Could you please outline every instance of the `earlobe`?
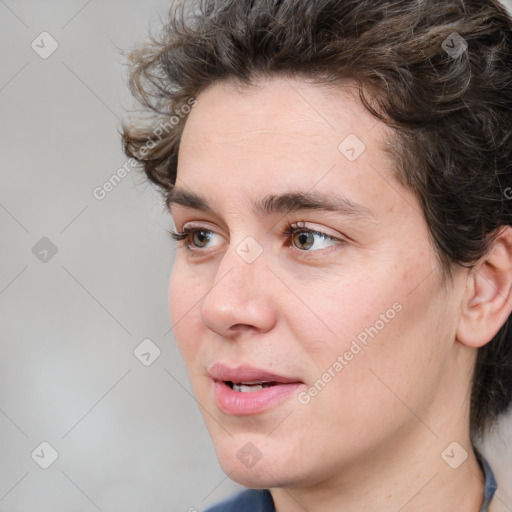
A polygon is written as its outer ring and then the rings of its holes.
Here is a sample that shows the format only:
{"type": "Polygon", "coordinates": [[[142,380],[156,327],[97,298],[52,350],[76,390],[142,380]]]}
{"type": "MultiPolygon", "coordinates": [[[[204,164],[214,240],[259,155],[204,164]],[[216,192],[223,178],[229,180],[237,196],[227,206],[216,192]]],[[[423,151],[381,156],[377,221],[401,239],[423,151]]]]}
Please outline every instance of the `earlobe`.
{"type": "Polygon", "coordinates": [[[507,226],[502,228],[489,249],[488,253],[477,263],[468,276],[465,295],[462,305],[462,311],[457,332],[457,340],[470,347],[479,348],[492,340],[512,312],[512,227],[507,226]]]}

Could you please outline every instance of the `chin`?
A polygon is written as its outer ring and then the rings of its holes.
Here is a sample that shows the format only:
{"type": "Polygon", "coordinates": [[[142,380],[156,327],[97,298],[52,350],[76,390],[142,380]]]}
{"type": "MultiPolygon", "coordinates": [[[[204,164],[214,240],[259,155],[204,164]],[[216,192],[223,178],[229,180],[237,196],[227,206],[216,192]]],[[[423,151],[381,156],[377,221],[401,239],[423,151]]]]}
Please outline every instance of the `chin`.
{"type": "MultiPolygon", "coordinates": [[[[254,489],[265,489],[299,484],[302,478],[298,472],[299,468],[291,455],[287,453],[281,443],[281,449],[263,436],[246,435],[242,436],[238,435],[233,437],[223,436],[222,440],[216,439],[214,443],[217,456],[220,465],[225,473],[230,479],[243,486],[254,489]]],[[[308,480],[308,474],[303,474],[304,480],[308,480]]]]}
{"type": "Polygon", "coordinates": [[[289,474],[289,471],[283,472],[281,468],[275,468],[275,460],[260,460],[254,467],[246,467],[240,464],[236,458],[233,460],[230,456],[229,460],[225,460],[219,459],[220,465],[227,476],[235,482],[245,487],[253,489],[266,489],[287,486],[293,481],[292,475],[289,474]]]}
{"type": "Polygon", "coordinates": [[[226,475],[228,475],[231,480],[245,487],[253,489],[267,489],[279,486],[277,483],[276,478],[272,476],[267,472],[264,464],[259,465],[252,468],[243,468],[239,466],[229,464],[225,465],[221,462],[221,466],[226,475]]]}

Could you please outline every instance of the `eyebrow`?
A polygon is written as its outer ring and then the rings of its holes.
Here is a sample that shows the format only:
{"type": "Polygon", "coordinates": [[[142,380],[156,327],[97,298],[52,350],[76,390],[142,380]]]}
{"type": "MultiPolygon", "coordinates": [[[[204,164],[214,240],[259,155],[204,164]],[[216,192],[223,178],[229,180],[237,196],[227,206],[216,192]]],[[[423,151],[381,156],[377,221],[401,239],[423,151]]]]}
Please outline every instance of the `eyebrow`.
{"type": "MultiPolygon", "coordinates": [[[[375,214],[368,208],[345,197],[329,195],[317,192],[303,192],[299,191],[280,194],[270,194],[252,204],[252,209],[255,214],[268,215],[306,210],[320,210],[336,212],[342,215],[364,219],[376,219],[375,214]]],[[[174,188],[169,195],[167,204],[169,208],[174,204],[211,213],[215,213],[214,207],[208,203],[207,199],[193,192],[180,188],[174,188]]]]}

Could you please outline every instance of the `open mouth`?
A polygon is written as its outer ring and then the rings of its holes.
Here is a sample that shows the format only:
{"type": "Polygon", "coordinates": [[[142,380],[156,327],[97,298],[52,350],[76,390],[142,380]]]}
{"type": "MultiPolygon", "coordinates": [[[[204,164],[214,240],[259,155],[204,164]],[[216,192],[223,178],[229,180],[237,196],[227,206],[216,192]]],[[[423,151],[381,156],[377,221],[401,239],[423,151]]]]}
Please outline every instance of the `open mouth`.
{"type": "Polygon", "coordinates": [[[260,414],[279,406],[279,404],[292,397],[299,389],[305,385],[300,379],[277,374],[266,370],[246,365],[230,366],[220,363],[216,363],[207,371],[211,380],[214,399],[221,412],[227,415],[236,416],[246,416],[260,414]]]}
{"type": "Polygon", "coordinates": [[[224,381],[224,383],[234,391],[242,393],[247,393],[254,392],[277,385],[277,382],[271,382],[257,381],[247,382],[235,383],[231,381],[224,381]]]}

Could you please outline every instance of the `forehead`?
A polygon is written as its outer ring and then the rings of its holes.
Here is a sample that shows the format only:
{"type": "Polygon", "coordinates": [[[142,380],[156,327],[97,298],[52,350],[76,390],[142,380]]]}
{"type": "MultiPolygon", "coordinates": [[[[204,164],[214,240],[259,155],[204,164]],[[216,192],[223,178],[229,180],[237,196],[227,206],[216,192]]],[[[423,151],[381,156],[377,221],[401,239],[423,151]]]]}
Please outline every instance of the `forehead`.
{"type": "Polygon", "coordinates": [[[301,145],[306,140],[320,139],[335,144],[343,137],[344,132],[358,134],[367,138],[368,132],[380,125],[373,135],[375,143],[389,133],[384,125],[371,116],[358,99],[358,93],[355,87],[350,85],[341,86],[336,89],[320,85],[314,85],[304,80],[288,78],[261,79],[248,86],[237,86],[232,82],[219,82],[209,87],[198,96],[196,104],[187,120],[182,139],[186,144],[188,132],[192,131],[197,135],[201,134],[205,143],[213,139],[218,142],[232,143],[238,141],[242,142],[259,137],[270,142],[277,135],[290,138],[290,144],[294,141],[301,145]]]}
{"type": "Polygon", "coordinates": [[[391,187],[384,182],[394,181],[393,164],[384,148],[392,135],[390,129],[370,115],[359,100],[357,91],[349,86],[335,90],[296,79],[275,78],[257,83],[253,86],[239,88],[228,82],[215,83],[201,93],[187,120],[182,136],[178,161],[178,183],[201,196],[209,195],[213,203],[228,200],[231,204],[248,197],[253,203],[270,192],[277,194],[314,191],[332,195],[338,193],[358,203],[379,201],[383,208],[393,209],[396,201],[401,199],[396,190],[397,182],[391,187]]]}

